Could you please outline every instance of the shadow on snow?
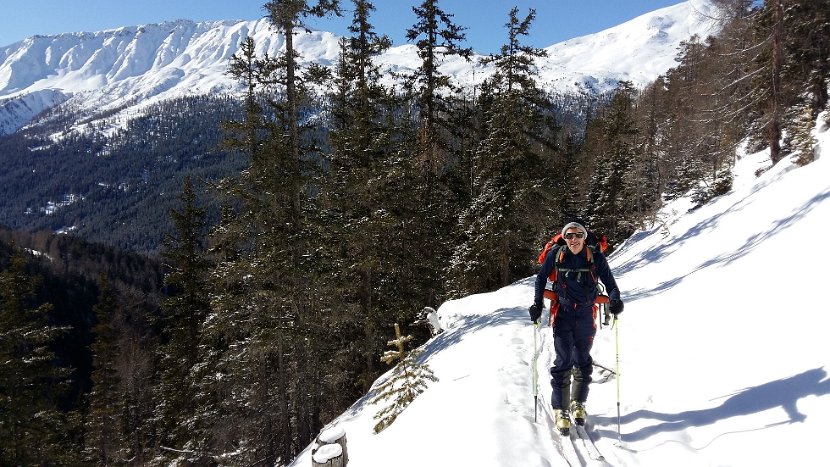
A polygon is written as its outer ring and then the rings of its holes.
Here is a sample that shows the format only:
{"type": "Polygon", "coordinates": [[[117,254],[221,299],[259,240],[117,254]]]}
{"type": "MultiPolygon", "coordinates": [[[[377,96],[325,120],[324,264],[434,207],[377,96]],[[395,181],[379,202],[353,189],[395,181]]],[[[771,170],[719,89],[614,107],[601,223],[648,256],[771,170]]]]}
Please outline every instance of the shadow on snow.
{"type": "MultiPolygon", "coordinates": [[[[687,273],[665,281],[650,289],[639,289],[623,294],[623,298],[628,301],[634,301],[656,295],[673,287],[692,274],[712,266],[729,264],[745,256],[763,242],[801,219],[814,208],[830,197],[830,187],[814,196],[799,209],[788,216],[774,222],[764,231],[751,236],[744,241],[739,249],[709,259],[687,273]]],[[[723,214],[719,214],[708,219],[674,240],[655,247],[643,253],[640,259],[626,263],[623,267],[615,268],[614,273],[619,276],[646,263],[657,262],[670,253],[675,245],[682,247],[683,243],[717,227],[718,221],[723,214]]],[[[738,203],[723,213],[733,212],[738,203]]]]}
{"type": "MultiPolygon", "coordinates": [[[[830,394],[830,379],[825,368],[816,368],[791,377],[744,389],[734,394],[726,396],[726,400],[718,407],[674,413],[665,413],[643,410],[624,415],[621,419],[623,426],[623,441],[640,441],[658,434],[685,430],[689,428],[710,425],[729,418],[749,415],[780,407],[788,415],[789,419],[775,424],[756,427],[760,429],[787,423],[804,422],[808,416],[798,411],[797,402],[802,398],[813,395],[820,396],[830,394]],[[630,433],[625,433],[625,425],[633,422],[653,419],[655,423],[630,433]]],[[[596,417],[597,425],[612,426],[617,427],[617,417],[596,417]]],[[[617,434],[615,430],[599,429],[598,433],[605,437],[616,438],[617,434]]]]}

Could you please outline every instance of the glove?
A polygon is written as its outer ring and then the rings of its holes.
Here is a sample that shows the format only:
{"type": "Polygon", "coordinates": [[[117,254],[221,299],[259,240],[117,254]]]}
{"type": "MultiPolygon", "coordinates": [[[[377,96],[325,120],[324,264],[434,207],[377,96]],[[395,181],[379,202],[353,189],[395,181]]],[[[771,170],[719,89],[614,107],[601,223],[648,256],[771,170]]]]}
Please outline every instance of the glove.
{"type": "Polygon", "coordinates": [[[542,305],[540,304],[533,304],[533,305],[529,307],[529,312],[530,318],[533,323],[535,323],[540,319],[542,312],[542,305]]]}
{"type": "Polygon", "coordinates": [[[611,300],[609,308],[610,313],[614,315],[615,317],[619,314],[623,312],[624,305],[621,299],[617,298],[611,300]]]}

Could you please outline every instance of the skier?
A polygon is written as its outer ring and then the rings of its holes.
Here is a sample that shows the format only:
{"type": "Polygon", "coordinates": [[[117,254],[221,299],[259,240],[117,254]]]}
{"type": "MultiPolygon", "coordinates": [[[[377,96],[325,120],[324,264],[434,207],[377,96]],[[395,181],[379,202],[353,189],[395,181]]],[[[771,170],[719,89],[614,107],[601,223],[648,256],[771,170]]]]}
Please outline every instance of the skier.
{"type": "Polygon", "coordinates": [[[551,308],[551,320],[554,338],[555,360],[550,372],[553,391],[551,401],[557,427],[562,434],[568,434],[571,424],[570,416],[579,425],[584,424],[586,417],[585,403],[587,399],[593,363],[590,353],[596,331],[594,302],[597,296],[597,279],[601,280],[605,286],[610,300],[609,311],[616,317],[624,308],[619,289],[603,254],[592,247],[586,247],[587,229],[579,222],[569,222],[561,231],[567,245],[552,250],[547,256],[536,278],[534,303],[529,309],[531,321],[535,323],[539,320],[543,307],[543,295],[548,278],[555,272],[554,290],[557,298],[553,302],[551,308]],[[573,388],[571,388],[571,376],[573,372],[573,388]]]}

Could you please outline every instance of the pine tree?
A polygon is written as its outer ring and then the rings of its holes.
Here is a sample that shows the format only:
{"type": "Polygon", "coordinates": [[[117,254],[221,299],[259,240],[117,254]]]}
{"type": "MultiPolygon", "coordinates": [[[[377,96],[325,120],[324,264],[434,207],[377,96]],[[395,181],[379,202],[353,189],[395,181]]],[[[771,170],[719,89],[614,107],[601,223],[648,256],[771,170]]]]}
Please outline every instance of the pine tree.
{"type": "Polygon", "coordinates": [[[121,421],[124,403],[118,374],[116,317],[119,306],[115,292],[106,277],[102,276],[99,282],[98,302],[93,306],[97,322],[93,330],[95,339],[91,347],[93,356],[92,389],[87,395],[88,411],[86,418],[84,455],[87,462],[99,465],[110,465],[123,462],[129,457],[121,421]]]}
{"type": "Polygon", "coordinates": [[[523,20],[518,20],[518,8],[512,8],[507,25],[508,42],[501,47],[501,53],[485,58],[484,63],[492,63],[496,70],[483,86],[481,99],[484,137],[476,147],[475,197],[461,217],[463,239],[449,267],[455,293],[475,293],[505,285],[532,272],[531,259],[544,222],[542,210],[543,190],[540,181],[551,164],[542,157],[545,148],[553,146],[555,139],[547,133],[553,125],[547,117],[549,104],[536,82],[537,70],[533,60],[545,56],[545,51],[522,45],[521,37],[527,35],[536,12],[532,9],[523,20]]]}
{"type": "MultiPolygon", "coordinates": [[[[412,141],[408,143],[411,153],[412,176],[411,187],[411,216],[420,220],[405,230],[409,248],[403,251],[410,254],[406,262],[411,265],[411,278],[407,283],[415,308],[425,305],[437,307],[444,288],[442,270],[450,258],[453,246],[454,225],[458,218],[459,200],[465,197],[463,186],[457,179],[459,174],[455,172],[462,158],[458,135],[463,131],[459,110],[463,110],[458,88],[439,68],[447,57],[457,56],[469,60],[473,50],[460,45],[465,39],[464,28],[453,22],[453,15],[441,9],[436,0],[424,0],[418,7],[412,7],[418,21],[407,30],[407,39],[416,45],[421,64],[408,79],[412,81],[410,92],[415,106],[412,141]],[[425,258],[420,254],[421,250],[433,252],[425,258]]],[[[464,121],[463,125],[469,125],[469,121],[464,121]]]]}
{"type": "Polygon", "coordinates": [[[157,426],[164,447],[174,448],[176,452],[181,452],[190,438],[190,433],[194,425],[195,382],[191,370],[198,360],[198,332],[209,311],[207,276],[209,267],[202,241],[206,226],[206,210],[197,206],[196,195],[190,177],[186,176],[183,184],[179,209],[169,212],[176,232],[167,237],[163,254],[166,268],[165,285],[167,296],[162,305],[161,314],[162,344],[159,348],[160,377],[156,386],[157,400],[156,412],[157,426]]]}
{"type": "Polygon", "coordinates": [[[436,176],[440,173],[451,158],[453,125],[450,118],[455,102],[450,93],[457,90],[449,77],[441,72],[439,68],[445,57],[456,56],[469,60],[473,49],[459,46],[465,38],[464,29],[452,21],[453,16],[440,8],[437,0],[424,0],[419,7],[412,7],[418,20],[411,28],[407,29],[407,39],[415,42],[421,62],[411,77],[418,115],[418,141],[415,164],[423,168],[422,172],[436,176]]]}
{"type": "MultiPolygon", "coordinates": [[[[593,169],[592,156],[589,161],[582,160],[575,134],[569,133],[564,138],[561,157],[556,165],[557,169],[548,171],[542,179],[542,186],[546,188],[545,199],[542,209],[547,212],[547,220],[544,225],[553,227],[553,232],[557,231],[556,226],[562,226],[574,217],[582,216],[582,212],[584,208],[584,200],[587,195],[589,168],[593,169]]],[[[546,237],[553,236],[545,232],[546,237]]]]}
{"type": "Polygon", "coordinates": [[[756,60],[757,65],[765,71],[757,74],[754,81],[758,90],[758,103],[757,108],[762,118],[761,122],[766,142],[770,152],[770,160],[774,166],[783,156],[781,147],[782,123],[785,101],[785,90],[782,84],[782,74],[784,63],[784,38],[785,34],[784,13],[784,0],[773,0],[764,3],[760,10],[759,19],[755,22],[757,37],[756,41],[766,46],[756,60]]]}
{"type": "Polygon", "coordinates": [[[784,53],[786,57],[782,67],[782,84],[790,90],[791,100],[785,113],[784,124],[785,134],[784,149],[799,151],[798,164],[806,164],[812,161],[815,142],[811,134],[817,116],[828,105],[828,82],[830,75],[830,8],[829,0],[789,1],[785,13],[785,21],[788,32],[784,39],[784,53]]]}
{"type": "Polygon", "coordinates": [[[788,25],[788,31],[785,37],[785,52],[788,59],[782,66],[783,79],[787,80],[789,86],[794,88],[794,93],[807,100],[812,118],[817,117],[819,112],[827,108],[828,102],[828,80],[830,80],[830,0],[793,0],[788,3],[785,19],[788,25]]]}
{"type": "Polygon", "coordinates": [[[379,373],[376,356],[383,343],[382,329],[395,318],[390,312],[396,297],[394,291],[382,289],[383,285],[395,283],[392,279],[398,271],[394,243],[400,235],[394,235],[399,221],[394,206],[402,198],[397,194],[408,184],[392,181],[401,177],[401,162],[393,157],[396,145],[393,138],[395,130],[391,122],[393,105],[389,91],[380,82],[380,70],[373,60],[392,45],[388,37],[377,35],[369,19],[374,7],[369,1],[356,0],[349,36],[342,43],[340,63],[336,71],[336,94],[333,99],[331,140],[332,146],[325,183],[324,198],[328,228],[326,235],[333,266],[337,273],[332,281],[339,301],[336,321],[348,340],[360,342],[358,346],[346,344],[346,348],[358,354],[362,361],[356,376],[364,393],[379,373]]]}
{"type": "Polygon", "coordinates": [[[388,405],[377,412],[374,418],[379,421],[374,428],[374,432],[378,433],[391,425],[404,410],[421,394],[426,390],[429,381],[437,383],[438,379],[426,363],[419,361],[422,350],[406,352],[405,345],[412,340],[412,335],[402,336],[397,322],[394,326],[396,338],[386,344],[396,349],[385,352],[381,360],[389,364],[399,361],[389,377],[376,388],[377,395],[372,399],[371,403],[376,404],[388,401],[388,405]]]}
{"type": "Polygon", "coordinates": [[[606,152],[598,158],[591,182],[586,212],[589,224],[595,229],[602,232],[613,242],[626,238],[634,231],[632,207],[636,205],[632,197],[633,188],[640,180],[627,177],[637,157],[636,139],[638,132],[633,115],[634,93],[633,86],[628,82],[622,82],[618,87],[604,121],[603,131],[606,152]]]}
{"type": "Polygon", "coordinates": [[[11,245],[14,250],[10,259],[0,258],[0,354],[0,424],[0,465],[44,465],[54,462],[73,463],[74,450],[70,443],[71,415],[63,413],[57,405],[69,373],[68,369],[58,366],[54,354],[48,346],[66,329],[49,325],[48,314],[53,306],[47,303],[38,304],[36,295],[41,279],[29,273],[27,254],[11,245]]]}
{"type": "Polygon", "coordinates": [[[322,321],[319,299],[323,281],[316,275],[321,267],[315,260],[319,231],[313,222],[317,214],[311,181],[318,159],[309,127],[300,123],[300,112],[313,98],[311,90],[303,85],[306,78],[294,46],[294,35],[308,15],[321,15],[336,7],[336,2],[319,2],[314,6],[298,0],[272,1],[265,5],[270,22],[285,39],[285,48],[279,56],[256,59],[247,46],[230,71],[247,86],[247,120],[236,126],[240,151],[251,159],[250,166],[240,176],[219,183],[220,195],[226,198],[223,219],[213,234],[221,255],[211,276],[211,310],[200,332],[198,377],[199,385],[194,449],[201,456],[223,456],[224,462],[275,464],[293,458],[312,438],[314,430],[319,427],[319,397],[314,395],[316,382],[302,376],[308,367],[317,368],[316,356],[305,339],[309,328],[322,321]],[[267,104],[263,113],[252,104],[262,99],[267,104]]]}
{"type": "Polygon", "coordinates": [[[812,133],[815,123],[813,112],[809,105],[801,104],[793,107],[789,113],[793,116],[788,120],[791,134],[786,143],[791,146],[793,150],[798,151],[799,154],[796,162],[800,165],[806,165],[814,160],[817,142],[812,133]]]}

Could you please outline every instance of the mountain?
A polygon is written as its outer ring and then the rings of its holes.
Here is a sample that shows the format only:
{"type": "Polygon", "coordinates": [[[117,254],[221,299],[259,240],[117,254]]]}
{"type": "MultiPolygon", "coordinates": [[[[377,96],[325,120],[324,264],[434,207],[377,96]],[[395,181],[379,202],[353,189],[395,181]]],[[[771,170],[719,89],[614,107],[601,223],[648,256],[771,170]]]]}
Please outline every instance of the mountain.
{"type": "MultiPolygon", "coordinates": [[[[246,165],[246,157],[220,149],[220,122],[243,118],[239,100],[242,91],[226,72],[231,57],[238,52],[241,39],[252,35],[259,55],[276,55],[285,44],[264,19],[256,21],[221,21],[198,23],[185,20],[96,32],[36,36],[0,49],[0,166],[0,222],[18,230],[71,232],[87,240],[142,252],[157,252],[164,234],[171,229],[168,212],[175,204],[185,173],[202,183],[240,172],[246,165]]],[[[702,36],[716,32],[712,0],[693,0],[641,16],[616,27],[551,46],[547,58],[539,62],[540,83],[556,95],[563,123],[583,129],[585,116],[597,93],[612,90],[622,78],[641,86],[673,66],[678,44],[694,33],[702,36]]],[[[299,32],[293,41],[304,61],[332,67],[339,53],[338,37],[326,31],[299,32]]],[[[393,47],[378,59],[388,85],[398,73],[413,70],[419,63],[414,45],[393,47]]],[[[452,59],[443,64],[443,71],[471,90],[493,70],[472,60],[452,59]]]]}
{"type": "MultiPolygon", "coordinates": [[[[619,380],[592,385],[588,401],[589,431],[607,462],[594,461],[579,441],[570,442],[553,435],[547,407],[551,390],[547,373],[553,354],[551,329],[544,325],[536,335],[526,310],[533,300],[533,277],[499,290],[446,302],[437,311],[444,331],[422,346],[421,362],[428,364],[438,378],[381,433],[373,434],[374,416],[385,405],[370,402],[378,386],[389,378],[390,372],[376,381],[373,390],[334,420],[330,426],[346,432],[349,459],[353,465],[528,467],[559,465],[726,466],[828,465],[824,431],[830,422],[830,360],[822,292],[812,290],[823,285],[830,253],[809,241],[825,228],[830,217],[830,132],[824,122],[813,132],[820,145],[819,160],[799,168],[788,157],[758,177],[758,170],[769,168],[769,151],[744,156],[736,163],[733,190],[696,210],[689,196],[668,203],[651,228],[637,232],[608,259],[627,305],[614,329],[598,329],[592,354],[596,362],[619,370],[619,380]],[[539,411],[535,420],[532,371],[534,346],[538,347],[539,411]]],[[[309,466],[312,444],[290,466],[309,466]]],[[[830,121],[825,111],[818,122],[830,121]]]]}
{"type": "MultiPolygon", "coordinates": [[[[229,59],[239,50],[240,40],[251,35],[257,44],[257,53],[275,55],[284,47],[283,37],[274,33],[266,19],[254,21],[220,21],[196,23],[184,20],[94,32],[31,37],[0,49],[0,135],[11,133],[24,126],[43,110],[59,105],[72,109],[80,116],[72,126],[80,130],[93,128],[95,122],[105,121],[106,126],[121,127],[124,121],[140,114],[150,105],[169,99],[187,96],[238,92],[239,88],[226,73],[229,59]]],[[[550,57],[538,63],[543,85],[554,92],[600,92],[612,89],[619,80],[629,80],[641,86],[673,66],[677,46],[694,34],[704,37],[717,32],[716,11],[710,0],[693,0],[646,14],[610,29],[550,46],[546,49],[550,57]]],[[[331,67],[339,53],[338,37],[328,32],[312,31],[297,33],[295,44],[303,60],[331,67]]],[[[414,69],[418,62],[415,45],[395,46],[379,58],[385,76],[414,69]]],[[[444,72],[452,76],[462,85],[469,86],[482,80],[493,70],[478,64],[476,56],[471,62],[453,58],[444,64],[444,72]]]]}

